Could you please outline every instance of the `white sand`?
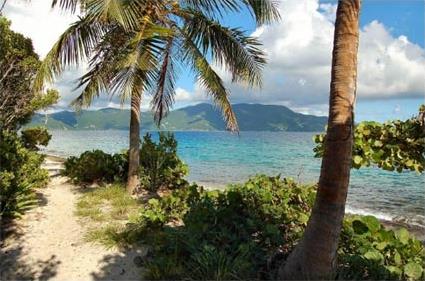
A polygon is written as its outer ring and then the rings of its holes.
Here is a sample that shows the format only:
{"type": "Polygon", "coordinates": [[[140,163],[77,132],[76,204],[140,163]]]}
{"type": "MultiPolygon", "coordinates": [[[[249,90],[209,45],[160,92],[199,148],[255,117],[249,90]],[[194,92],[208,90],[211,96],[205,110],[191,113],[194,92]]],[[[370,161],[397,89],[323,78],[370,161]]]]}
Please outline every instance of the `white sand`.
{"type": "MultiPolygon", "coordinates": [[[[66,182],[66,178],[57,175],[52,177],[51,181],[47,188],[39,190],[40,200],[40,206],[29,211],[21,220],[16,220],[16,234],[9,236],[0,250],[0,280],[125,280],[142,280],[142,269],[136,266],[133,262],[134,257],[142,254],[135,250],[120,250],[116,249],[108,250],[101,246],[84,241],[85,228],[78,221],[74,214],[75,206],[79,193],[77,187],[66,182]]],[[[58,163],[50,163],[45,166],[53,173],[58,167],[58,163]]]]}

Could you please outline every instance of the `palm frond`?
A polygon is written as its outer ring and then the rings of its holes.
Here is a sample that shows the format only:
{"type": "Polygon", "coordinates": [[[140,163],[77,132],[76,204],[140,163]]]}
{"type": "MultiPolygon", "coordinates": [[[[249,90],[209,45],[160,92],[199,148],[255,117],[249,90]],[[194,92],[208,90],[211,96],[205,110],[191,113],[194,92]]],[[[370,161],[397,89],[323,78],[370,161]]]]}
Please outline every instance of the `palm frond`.
{"type": "Polygon", "coordinates": [[[243,0],[244,4],[247,6],[251,13],[255,18],[258,25],[267,24],[280,20],[280,15],[278,9],[278,1],[274,0],[243,0]]]}
{"type": "Polygon", "coordinates": [[[278,9],[278,0],[180,0],[181,7],[184,9],[186,8],[195,10],[206,15],[213,17],[217,15],[221,17],[228,13],[237,12],[241,12],[244,6],[247,8],[255,19],[257,24],[259,25],[271,23],[280,20],[280,17],[278,9]]]}
{"type": "Polygon", "coordinates": [[[92,57],[89,62],[89,66],[90,68],[88,72],[78,79],[78,84],[75,89],[84,88],[80,94],[70,105],[79,110],[82,107],[88,107],[94,98],[98,97],[102,92],[109,93],[110,82],[113,78],[118,68],[117,64],[125,57],[125,53],[123,51],[126,43],[130,37],[120,26],[115,26],[107,31],[102,38],[102,39],[96,46],[92,57]]]}
{"type": "Polygon", "coordinates": [[[69,10],[73,13],[74,13],[81,2],[84,2],[84,0],[53,0],[52,3],[52,8],[58,6],[62,9],[65,10],[69,10]]]}
{"type": "Polygon", "coordinates": [[[71,106],[79,110],[83,107],[87,107],[91,105],[92,100],[100,95],[100,93],[108,91],[108,84],[109,80],[112,75],[111,71],[110,64],[104,61],[100,61],[100,62],[92,67],[88,72],[78,79],[78,84],[75,90],[84,86],[83,90],[77,98],[72,101],[71,106]]]}
{"type": "Polygon", "coordinates": [[[232,75],[233,82],[245,82],[252,86],[261,86],[262,77],[261,76],[262,70],[266,62],[264,52],[259,48],[261,44],[256,38],[245,35],[243,31],[237,28],[228,28],[223,26],[218,22],[208,18],[201,13],[191,10],[186,10],[184,30],[195,44],[201,47],[204,54],[210,51],[213,58],[218,64],[224,66],[232,75]]]}
{"type": "Polygon", "coordinates": [[[159,126],[164,116],[168,114],[170,108],[174,102],[175,90],[175,74],[173,56],[173,39],[175,38],[170,37],[166,45],[161,59],[162,61],[161,66],[159,70],[158,77],[156,83],[156,89],[155,93],[151,102],[151,106],[154,113],[154,119],[159,126]]]}
{"type": "MultiPolygon", "coordinates": [[[[191,65],[195,73],[197,73],[197,79],[201,86],[205,88],[207,92],[213,99],[216,106],[220,108],[228,130],[233,131],[239,131],[237,120],[232,108],[229,98],[229,91],[226,89],[222,80],[219,76],[212,68],[203,54],[196,45],[190,38],[186,37],[184,43],[184,48],[181,49],[184,53],[183,58],[191,65]]],[[[181,35],[185,36],[184,31],[181,35]]]]}
{"type": "Polygon", "coordinates": [[[138,8],[135,8],[135,3],[140,3],[141,0],[136,1],[110,0],[86,0],[84,9],[86,14],[89,14],[93,17],[102,22],[107,23],[112,23],[119,24],[127,30],[129,30],[137,26],[139,22],[139,19],[143,17],[142,9],[138,8]]]}
{"type": "Polygon", "coordinates": [[[141,85],[137,91],[143,92],[144,91],[152,88],[156,80],[157,66],[158,65],[157,58],[157,53],[161,47],[157,45],[159,44],[157,40],[146,40],[139,42],[136,48],[119,60],[113,64],[118,71],[110,81],[110,88],[112,95],[117,93],[120,95],[122,103],[132,95],[136,90],[134,89],[135,85],[141,85]]]}
{"type": "Polygon", "coordinates": [[[218,15],[220,17],[227,13],[232,12],[240,11],[242,5],[241,4],[240,0],[180,0],[180,6],[184,9],[186,8],[195,10],[210,16],[214,16],[218,15]]]}
{"type": "Polygon", "coordinates": [[[43,61],[38,71],[34,81],[33,88],[34,91],[39,92],[43,89],[45,82],[51,82],[68,66],[78,66],[81,62],[90,57],[93,49],[99,40],[101,40],[105,27],[94,21],[87,16],[80,18],[75,22],[63,33],[47,55],[43,61]]]}

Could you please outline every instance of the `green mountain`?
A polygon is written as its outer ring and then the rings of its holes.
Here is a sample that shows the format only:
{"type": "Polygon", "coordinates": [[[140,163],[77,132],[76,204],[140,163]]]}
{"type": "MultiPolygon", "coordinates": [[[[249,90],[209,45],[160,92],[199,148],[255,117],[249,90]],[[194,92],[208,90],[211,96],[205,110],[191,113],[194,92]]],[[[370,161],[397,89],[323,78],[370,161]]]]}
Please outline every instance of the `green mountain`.
{"type": "MultiPolygon", "coordinates": [[[[234,104],[233,108],[237,117],[241,131],[322,131],[327,122],[327,118],[297,113],[284,106],[272,105],[250,104],[234,104]]],[[[111,129],[119,129],[128,130],[129,123],[130,111],[111,108],[106,108],[95,111],[84,110],[78,113],[69,111],[56,112],[48,115],[47,120],[47,127],[51,129],[73,129],[77,130],[92,129],[104,130],[111,129]]],[[[171,111],[167,118],[163,120],[160,129],[165,130],[214,131],[221,130],[225,130],[225,125],[219,111],[214,106],[204,103],[171,111]]],[[[159,130],[155,124],[151,112],[142,112],[141,116],[142,128],[145,130],[159,130]]],[[[36,114],[28,126],[46,125],[46,115],[36,114]]]]}

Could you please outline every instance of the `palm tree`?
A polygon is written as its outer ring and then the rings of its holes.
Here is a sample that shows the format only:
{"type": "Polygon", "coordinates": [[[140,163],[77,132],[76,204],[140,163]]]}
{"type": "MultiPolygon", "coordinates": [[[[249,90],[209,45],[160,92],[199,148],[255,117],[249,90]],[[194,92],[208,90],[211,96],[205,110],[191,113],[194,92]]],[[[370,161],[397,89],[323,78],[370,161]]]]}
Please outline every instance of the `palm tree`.
{"type": "Polygon", "coordinates": [[[345,206],[348,189],[352,156],[354,121],[354,109],[356,97],[357,56],[359,37],[359,24],[360,0],[339,0],[335,26],[329,108],[329,117],[320,177],[317,195],[313,210],[303,237],[301,241],[289,257],[285,265],[281,267],[279,275],[281,279],[298,280],[310,279],[315,280],[331,278],[336,265],[337,249],[345,210],[345,206]]]}
{"type": "Polygon", "coordinates": [[[158,125],[168,112],[174,101],[175,92],[176,66],[188,66],[195,75],[197,80],[207,91],[221,110],[229,131],[238,131],[237,121],[229,100],[229,93],[220,77],[211,66],[209,58],[232,74],[232,82],[243,82],[250,86],[261,86],[261,72],[265,62],[264,53],[259,49],[260,45],[257,39],[246,35],[241,29],[223,26],[219,20],[226,14],[248,9],[258,25],[269,23],[279,18],[276,6],[273,0],[144,0],[122,1],[84,0],[53,0],[53,6],[57,5],[73,12],[79,7],[83,15],[63,33],[46,57],[34,83],[35,90],[40,90],[46,82],[53,82],[55,77],[70,65],[78,65],[88,59],[90,70],[79,79],[78,87],[83,89],[81,94],[73,103],[78,107],[90,105],[91,101],[102,93],[118,94],[123,102],[129,98],[131,103],[128,190],[132,194],[139,184],[140,105],[144,92],[153,95],[151,105],[158,125]]]}

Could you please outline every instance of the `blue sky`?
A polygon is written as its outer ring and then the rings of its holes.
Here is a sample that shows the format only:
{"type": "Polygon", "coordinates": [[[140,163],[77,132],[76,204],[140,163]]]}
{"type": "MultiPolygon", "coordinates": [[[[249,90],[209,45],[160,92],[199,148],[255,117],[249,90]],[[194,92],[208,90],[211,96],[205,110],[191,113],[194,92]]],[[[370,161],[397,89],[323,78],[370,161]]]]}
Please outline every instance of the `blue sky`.
{"type": "MultiPolygon", "coordinates": [[[[245,29],[249,33],[253,33],[262,41],[270,62],[264,71],[264,87],[260,90],[247,89],[240,86],[227,83],[227,87],[232,91],[232,102],[242,102],[286,105],[299,112],[321,115],[327,114],[333,32],[333,25],[337,1],[320,0],[281,0],[279,5],[283,20],[279,23],[258,29],[250,18],[248,11],[238,14],[233,14],[223,19],[224,24],[245,29]]],[[[358,77],[358,91],[357,120],[375,119],[379,121],[398,118],[408,118],[415,114],[419,105],[424,102],[425,88],[425,0],[362,0],[358,77]]],[[[45,55],[59,34],[74,20],[75,16],[49,10],[49,0],[33,0],[29,3],[22,0],[8,2],[5,13],[12,21],[12,28],[32,38],[36,49],[41,56],[45,55]],[[50,30],[41,34],[40,30],[50,30]]],[[[204,92],[195,82],[193,77],[183,66],[177,85],[176,107],[209,101],[204,92]]],[[[62,93],[62,99],[58,108],[66,108],[69,103],[79,93],[71,91],[73,87],[72,81],[84,72],[83,68],[66,72],[56,85],[62,93]]],[[[93,108],[112,106],[118,106],[117,102],[103,97],[93,103],[93,108]]],[[[219,66],[215,66],[225,81],[229,81],[229,75],[219,66]]],[[[149,103],[148,96],[143,106],[147,110],[149,103]]]]}

